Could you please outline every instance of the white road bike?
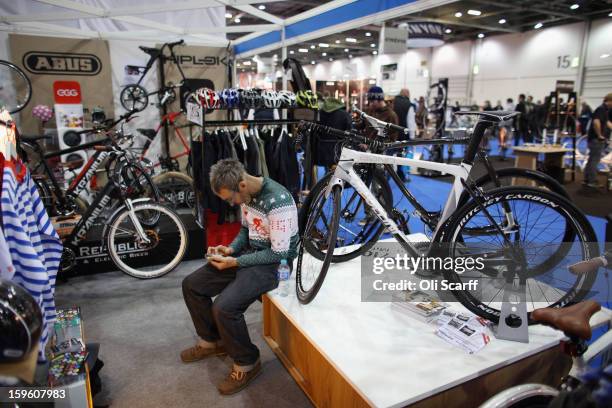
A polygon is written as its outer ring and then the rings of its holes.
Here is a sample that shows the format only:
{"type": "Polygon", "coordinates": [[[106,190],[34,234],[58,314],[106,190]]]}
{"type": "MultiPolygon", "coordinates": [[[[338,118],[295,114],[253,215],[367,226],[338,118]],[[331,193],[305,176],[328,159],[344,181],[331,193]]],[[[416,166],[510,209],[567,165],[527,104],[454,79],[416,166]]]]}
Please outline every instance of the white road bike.
{"type": "MultiPolygon", "coordinates": [[[[341,197],[344,188],[352,188],[363,201],[362,211],[377,220],[411,257],[428,256],[483,257],[487,260],[484,271],[459,274],[451,270],[441,271],[447,281],[459,283],[458,288],[471,279],[491,280],[492,286],[479,294],[461,290],[454,291],[455,297],[471,311],[495,323],[499,321],[504,282],[525,281],[530,311],[543,306],[561,307],[585,297],[595,278],[595,274],[567,275],[562,273],[567,265],[593,258],[598,252],[595,233],[584,215],[568,200],[550,191],[522,186],[501,187],[486,192],[472,181],[469,175],[484,131],[493,124],[511,119],[516,112],[461,112],[461,114],[480,115],[462,161],[459,165],[370,153],[343,147],[338,164],[325,189],[310,199],[308,216],[301,226],[302,240],[298,253],[296,293],[300,302],[306,304],[314,299],[322,285],[333,257],[346,249],[338,247],[337,238],[341,213],[341,197]],[[445,206],[437,218],[431,241],[425,246],[411,244],[392,216],[392,203],[387,200],[381,202],[358,173],[356,167],[368,164],[379,166],[398,184],[399,177],[393,169],[394,165],[415,166],[446,173],[454,178],[445,206]],[[464,193],[468,193],[468,200],[463,202],[464,193]]],[[[421,143],[455,143],[446,139],[387,143],[350,132],[340,131],[303,121],[300,132],[327,132],[354,144],[383,144],[385,152],[421,143]]],[[[400,190],[412,204],[417,199],[401,184],[400,190]]]]}

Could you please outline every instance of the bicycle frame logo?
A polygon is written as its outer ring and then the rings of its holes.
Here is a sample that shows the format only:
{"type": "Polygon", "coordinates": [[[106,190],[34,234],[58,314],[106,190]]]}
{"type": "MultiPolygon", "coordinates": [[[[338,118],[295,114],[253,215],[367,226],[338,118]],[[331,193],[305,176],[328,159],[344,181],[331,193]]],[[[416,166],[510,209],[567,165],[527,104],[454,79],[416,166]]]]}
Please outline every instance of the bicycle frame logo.
{"type": "Polygon", "coordinates": [[[69,187],[69,189],[73,190],[73,193],[77,195],[86,188],[90,181],[93,177],[97,169],[108,156],[110,154],[107,152],[98,152],[99,154],[93,156],[86,165],[85,172],[83,173],[73,181],[69,187]]]}
{"type": "Polygon", "coordinates": [[[96,207],[89,216],[86,216],[86,218],[72,240],[71,244],[76,247],[80,241],[84,240],[86,236],[88,230],[94,225],[96,220],[101,213],[108,205],[111,201],[111,197],[108,195],[104,195],[96,207]]]}
{"type": "Polygon", "coordinates": [[[102,70],[102,62],[98,57],[92,54],[69,53],[51,52],[32,51],[25,54],[22,61],[24,67],[30,72],[34,74],[53,75],[80,75],[95,76],[102,70]]]}

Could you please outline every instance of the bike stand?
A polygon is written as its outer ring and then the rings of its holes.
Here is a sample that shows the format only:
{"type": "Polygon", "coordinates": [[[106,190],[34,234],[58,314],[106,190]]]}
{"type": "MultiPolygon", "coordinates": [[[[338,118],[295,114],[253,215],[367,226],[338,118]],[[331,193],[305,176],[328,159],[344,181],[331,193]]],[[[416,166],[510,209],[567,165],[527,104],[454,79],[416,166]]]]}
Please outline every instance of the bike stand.
{"type": "Polygon", "coordinates": [[[528,319],[526,303],[526,284],[523,282],[516,287],[513,282],[506,282],[504,288],[503,298],[500,317],[498,325],[495,331],[496,338],[505,340],[529,343],[528,326],[528,319]]]}

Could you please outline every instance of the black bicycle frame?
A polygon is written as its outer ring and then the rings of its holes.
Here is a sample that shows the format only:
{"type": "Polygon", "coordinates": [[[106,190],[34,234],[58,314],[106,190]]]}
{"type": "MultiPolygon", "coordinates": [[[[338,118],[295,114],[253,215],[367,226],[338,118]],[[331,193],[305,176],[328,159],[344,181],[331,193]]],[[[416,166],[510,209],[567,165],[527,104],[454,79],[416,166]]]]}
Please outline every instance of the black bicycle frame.
{"type": "MultiPolygon", "coordinates": [[[[170,60],[174,62],[178,69],[183,81],[186,79],[184,73],[176,56],[173,50],[174,45],[171,46],[166,43],[162,45],[161,49],[159,49],[159,52],[154,55],[151,55],[149,60],[141,76],[135,85],[139,86],[148,72],[156,61],[159,60],[162,64],[166,60],[170,60]],[[162,53],[167,46],[170,51],[170,57],[167,57],[162,53]]],[[[150,95],[158,93],[165,88],[165,86],[161,89],[156,91],[149,94],[150,95]]]]}
{"type": "Polygon", "coordinates": [[[76,248],[79,243],[84,240],[88,232],[95,223],[100,214],[109,207],[112,198],[111,194],[117,187],[113,181],[109,180],[102,191],[98,194],[86,212],[79,221],[71,233],[65,241],[76,248]]]}

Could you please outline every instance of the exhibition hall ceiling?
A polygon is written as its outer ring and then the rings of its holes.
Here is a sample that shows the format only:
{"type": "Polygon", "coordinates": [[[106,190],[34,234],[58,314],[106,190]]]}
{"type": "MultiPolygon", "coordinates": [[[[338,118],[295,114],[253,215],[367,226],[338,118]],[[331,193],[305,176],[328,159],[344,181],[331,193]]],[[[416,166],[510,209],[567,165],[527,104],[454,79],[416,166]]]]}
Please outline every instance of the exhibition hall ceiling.
{"type": "MultiPolygon", "coordinates": [[[[523,32],[551,26],[608,17],[612,10],[612,0],[602,0],[580,1],[576,0],[562,1],[514,0],[495,1],[491,0],[455,1],[416,13],[397,17],[385,22],[388,27],[404,27],[411,22],[438,22],[444,26],[444,42],[453,42],[467,40],[508,33],[523,32]]],[[[351,30],[332,34],[306,42],[288,47],[288,56],[298,59],[304,64],[308,64],[375,54],[378,52],[379,35],[382,24],[373,24],[351,30]]],[[[273,2],[260,5],[266,12],[282,18],[287,18],[328,2],[329,1],[302,0],[273,2]]],[[[232,8],[226,7],[226,22],[228,26],[243,24],[264,24],[264,20],[232,8]]],[[[260,58],[272,58],[281,59],[280,48],[259,55],[260,58]]],[[[244,34],[228,33],[227,39],[235,40],[244,34]]],[[[240,69],[255,70],[255,64],[246,67],[242,64],[240,69]]]]}

